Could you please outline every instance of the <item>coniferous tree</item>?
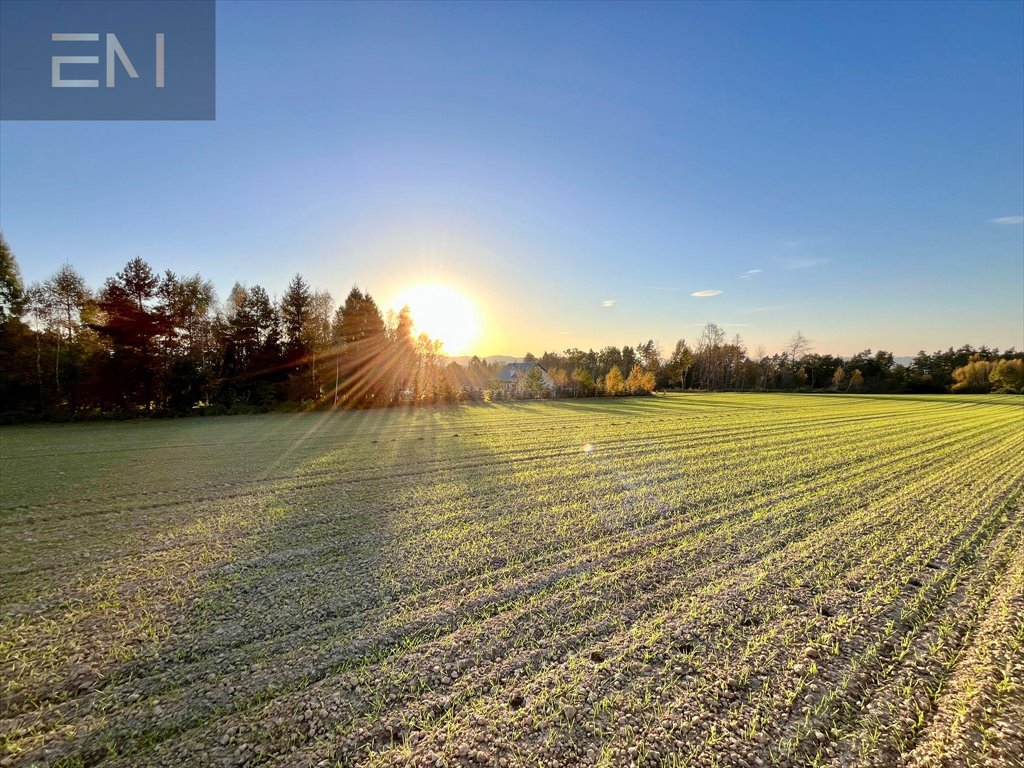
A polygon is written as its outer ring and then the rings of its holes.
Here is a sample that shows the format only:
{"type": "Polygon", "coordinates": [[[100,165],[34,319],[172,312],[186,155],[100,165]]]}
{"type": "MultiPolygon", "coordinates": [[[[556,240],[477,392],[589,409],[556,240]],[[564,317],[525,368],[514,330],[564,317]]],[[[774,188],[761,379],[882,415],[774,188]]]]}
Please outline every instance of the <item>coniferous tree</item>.
{"type": "Polygon", "coordinates": [[[335,346],[335,404],[362,405],[379,404],[388,399],[388,367],[392,364],[386,353],[387,341],[385,323],[375,302],[371,296],[353,287],[342,306],[338,309],[334,319],[333,334],[335,346]]]}
{"type": "Polygon", "coordinates": [[[109,344],[111,353],[100,372],[103,384],[101,399],[107,403],[151,410],[155,404],[159,367],[157,346],[162,327],[159,315],[154,307],[159,279],[141,258],[136,257],[112,278],[108,279],[98,301],[100,316],[94,327],[109,344]]]}
{"type": "Polygon", "coordinates": [[[290,282],[281,300],[280,307],[281,322],[284,339],[284,358],[289,370],[288,390],[290,398],[299,401],[310,398],[310,391],[308,371],[311,363],[309,356],[310,351],[307,344],[309,337],[305,331],[312,309],[313,296],[310,287],[303,277],[297,273],[290,282]]]}
{"type": "Polygon", "coordinates": [[[303,332],[311,310],[312,294],[308,284],[298,272],[290,282],[281,300],[280,309],[285,357],[288,362],[298,365],[304,362],[308,353],[303,332]]]}
{"type": "Polygon", "coordinates": [[[1,230],[0,233],[0,324],[10,318],[20,316],[21,310],[21,305],[24,295],[24,286],[21,274],[13,254],[1,230]]]}
{"type": "Polygon", "coordinates": [[[37,360],[36,339],[30,328],[22,320],[25,298],[22,277],[12,250],[0,231],[0,412],[12,412],[42,410],[42,403],[36,365],[37,360]]]}
{"type": "MultiPolygon", "coordinates": [[[[327,291],[314,291],[300,274],[293,277],[278,307],[263,287],[236,284],[220,310],[212,284],[198,275],[180,277],[169,271],[160,276],[141,258],[133,259],[94,296],[80,275],[68,264],[43,282],[24,288],[13,253],[0,234],[0,411],[57,414],[100,408],[188,411],[214,401],[230,407],[268,407],[280,402],[307,403],[307,407],[388,405],[400,400],[431,402],[482,397],[487,388],[497,398],[496,378],[501,365],[473,357],[465,367],[445,358],[439,341],[414,333],[414,320],[407,306],[384,321],[371,295],[355,287],[332,318],[333,304],[327,291]]],[[[917,355],[908,366],[897,364],[890,351],[866,349],[848,358],[810,352],[807,340],[798,332],[785,350],[769,355],[762,348],[750,357],[738,334],[729,342],[720,326],[707,324],[694,351],[681,339],[666,361],[653,340],[631,346],[526,355],[546,368],[558,394],[643,394],[659,387],[790,389],[883,392],[1014,392],[1023,389],[1024,352],[967,345],[917,355]]],[[[538,373],[533,373],[525,390],[535,389],[538,373]]]]}

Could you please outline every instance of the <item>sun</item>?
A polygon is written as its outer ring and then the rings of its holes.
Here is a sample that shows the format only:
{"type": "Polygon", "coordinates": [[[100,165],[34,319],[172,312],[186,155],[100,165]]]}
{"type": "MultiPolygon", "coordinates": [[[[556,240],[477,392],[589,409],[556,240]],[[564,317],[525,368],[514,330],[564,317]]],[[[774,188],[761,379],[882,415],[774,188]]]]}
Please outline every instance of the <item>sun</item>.
{"type": "Polygon", "coordinates": [[[468,297],[452,287],[443,285],[418,285],[407,289],[398,296],[395,304],[399,307],[407,305],[410,309],[416,334],[425,333],[432,339],[441,340],[445,354],[456,355],[468,353],[479,332],[479,323],[476,309],[468,297]]]}

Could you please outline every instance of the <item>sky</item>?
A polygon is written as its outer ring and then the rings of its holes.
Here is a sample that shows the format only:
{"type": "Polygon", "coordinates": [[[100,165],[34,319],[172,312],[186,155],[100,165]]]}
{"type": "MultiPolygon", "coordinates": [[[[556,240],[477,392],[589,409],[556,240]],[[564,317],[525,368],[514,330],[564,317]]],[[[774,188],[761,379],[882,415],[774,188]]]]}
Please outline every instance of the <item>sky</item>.
{"type": "Polygon", "coordinates": [[[0,125],[0,225],[27,281],[44,279],[67,260],[95,287],[135,256],[179,274],[202,273],[225,297],[236,279],[280,295],[295,271],[339,300],[357,283],[387,308],[418,284],[448,285],[465,294],[478,311],[482,331],[467,352],[491,355],[635,344],[652,337],[667,349],[713,320],[754,349],[777,350],[799,329],[819,352],[848,355],[869,347],[904,355],[966,344],[1024,348],[1024,2],[917,3],[401,4],[219,2],[217,6],[217,120],[210,122],[5,122],[0,125]]]}

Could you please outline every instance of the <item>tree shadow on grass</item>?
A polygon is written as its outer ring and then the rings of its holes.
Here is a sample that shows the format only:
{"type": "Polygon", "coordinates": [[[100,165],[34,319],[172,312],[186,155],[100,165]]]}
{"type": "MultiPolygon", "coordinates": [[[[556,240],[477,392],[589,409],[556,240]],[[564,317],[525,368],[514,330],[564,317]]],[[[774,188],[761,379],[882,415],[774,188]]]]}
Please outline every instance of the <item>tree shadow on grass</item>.
{"type": "Polygon", "coordinates": [[[671,393],[642,397],[610,397],[553,399],[544,402],[556,408],[584,413],[645,416],[657,416],[671,414],[678,417],[680,406],[705,411],[710,407],[716,409],[749,411],[752,407],[764,408],[738,402],[730,402],[727,396],[704,393],[671,393]]]}
{"type": "MultiPolygon", "coordinates": [[[[586,456],[572,438],[550,438],[563,415],[655,416],[677,402],[653,398],[584,402],[553,401],[265,417],[267,441],[225,441],[215,449],[236,466],[231,492],[169,508],[174,527],[153,510],[146,517],[162,539],[158,558],[142,562],[144,579],[125,578],[136,608],[161,613],[163,625],[125,660],[107,655],[101,675],[76,692],[50,725],[74,728],[78,735],[54,737],[55,753],[29,752],[25,761],[53,762],[60,756],[89,765],[118,756],[137,764],[208,764],[234,760],[257,759],[260,749],[274,756],[327,739],[352,738],[368,748],[391,742],[393,720],[409,706],[446,706],[449,667],[468,652],[450,646],[458,629],[543,590],[548,582],[584,568],[565,553],[566,542],[588,540],[643,524],[643,514],[670,515],[637,479],[617,472],[614,457],[586,456]],[[564,450],[576,458],[553,467],[550,457],[564,450]]],[[[95,640],[104,645],[120,613],[102,617],[95,640]]],[[[131,573],[131,552],[105,564],[131,573]]]]}
{"type": "Polygon", "coordinates": [[[332,414],[193,420],[200,429],[180,430],[181,423],[161,424],[169,433],[158,437],[147,431],[141,450],[151,452],[141,466],[130,460],[132,443],[121,430],[96,443],[113,457],[106,467],[107,489],[77,505],[63,499],[45,499],[45,510],[17,513],[4,524],[7,544],[21,543],[17,580],[4,578],[3,622],[9,655],[1,668],[6,685],[1,701],[8,737],[0,749],[29,763],[57,761],[62,755],[88,764],[100,760],[125,740],[132,745],[167,730],[166,707],[149,701],[174,685],[173,666],[206,648],[226,647],[232,642],[233,622],[213,622],[204,601],[217,581],[228,578],[234,558],[260,554],[253,537],[289,509],[274,497],[284,489],[323,482],[323,475],[307,469],[335,445],[327,427],[338,424],[332,414]],[[65,742],[53,731],[55,752],[44,752],[47,731],[72,727],[85,735],[65,742]],[[204,620],[224,643],[209,646],[195,640],[204,620]],[[160,466],[168,461],[181,465],[170,472],[160,466]],[[185,480],[191,467],[197,476],[191,485],[185,480]],[[217,464],[211,468],[197,465],[205,460],[217,464]],[[35,577],[56,570],[44,581],[35,577]]]}
{"type": "MultiPolygon", "coordinates": [[[[151,519],[151,537],[163,539],[160,562],[112,557],[99,570],[132,571],[118,587],[132,592],[133,607],[161,614],[152,631],[121,661],[105,647],[81,682],[52,713],[52,728],[75,728],[77,736],[52,739],[45,749],[28,737],[18,760],[94,764],[112,756],[152,757],[187,732],[236,713],[239,718],[262,703],[304,690],[318,681],[393,651],[408,633],[392,620],[399,601],[430,587],[438,574],[416,574],[417,565],[437,544],[430,539],[430,522],[410,516],[411,508],[429,512],[447,493],[459,498],[470,492],[456,474],[434,477],[465,444],[477,468],[495,463],[488,446],[459,440],[459,431],[486,421],[490,408],[372,411],[287,418],[295,441],[252,468],[237,451],[238,483],[245,488],[235,496],[185,503],[197,508],[170,517],[200,526],[174,536],[163,519],[151,519]]],[[[94,616],[97,645],[107,646],[118,622],[135,621],[134,611],[107,611],[96,594],[85,598],[94,616]]],[[[229,747],[196,732],[198,746],[215,753],[229,747]]],[[[459,502],[436,519],[458,513],[459,502]]],[[[507,418],[508,410],[497,409],[498,418],[507,418]]]]}

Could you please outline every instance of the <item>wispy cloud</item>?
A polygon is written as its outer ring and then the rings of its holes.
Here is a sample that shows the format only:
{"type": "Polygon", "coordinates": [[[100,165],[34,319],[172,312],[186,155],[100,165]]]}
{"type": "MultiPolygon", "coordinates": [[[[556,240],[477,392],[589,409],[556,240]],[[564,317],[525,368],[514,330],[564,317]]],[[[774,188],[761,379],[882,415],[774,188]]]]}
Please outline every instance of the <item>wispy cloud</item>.
{"type": "Polygon", "coordinates": [[[992,219],[990,223],[1005,225],[1019,225],[1024,224],[1024,216],[1006,216],[992,219]]]}
{"type": "Polygon", "coordinates": [[[785,258],[781,260],[783,265],[788,269],[792,270],[796,270],[812,268],[824,265],[830,263],[833,259],[822,257],[805,257],[801,258],[785,258]]]}
{"type": "Polygon", "coordinates": [[[740,275],[740,279],[746,280],[750,280],[756,275],[761,273],[764,271],[761,269],[750,269],[740,275]]]}
{"type": "Polygon", "coordinates": [[[802,236],[804,237],[777,241],[776,244],[783,249],[791,251],[796,250],[803,250],[810,248],[818,247],[826,244],[831,241],[829,237],[815,236],[802,236]]]}
{"type": "Polygon", "coordinates": [[[610,308],[616,305],[616,300],[611,299],[607,299],[601,302],[601,307],[606,308],[610,308]]]}
{"type": "Polygon", "coordinates": [[[709,297],[718,296],[724,292],[720,290],[701,290],[691,294],[691,296],[704,298],[705,297],[709,297]]]}

